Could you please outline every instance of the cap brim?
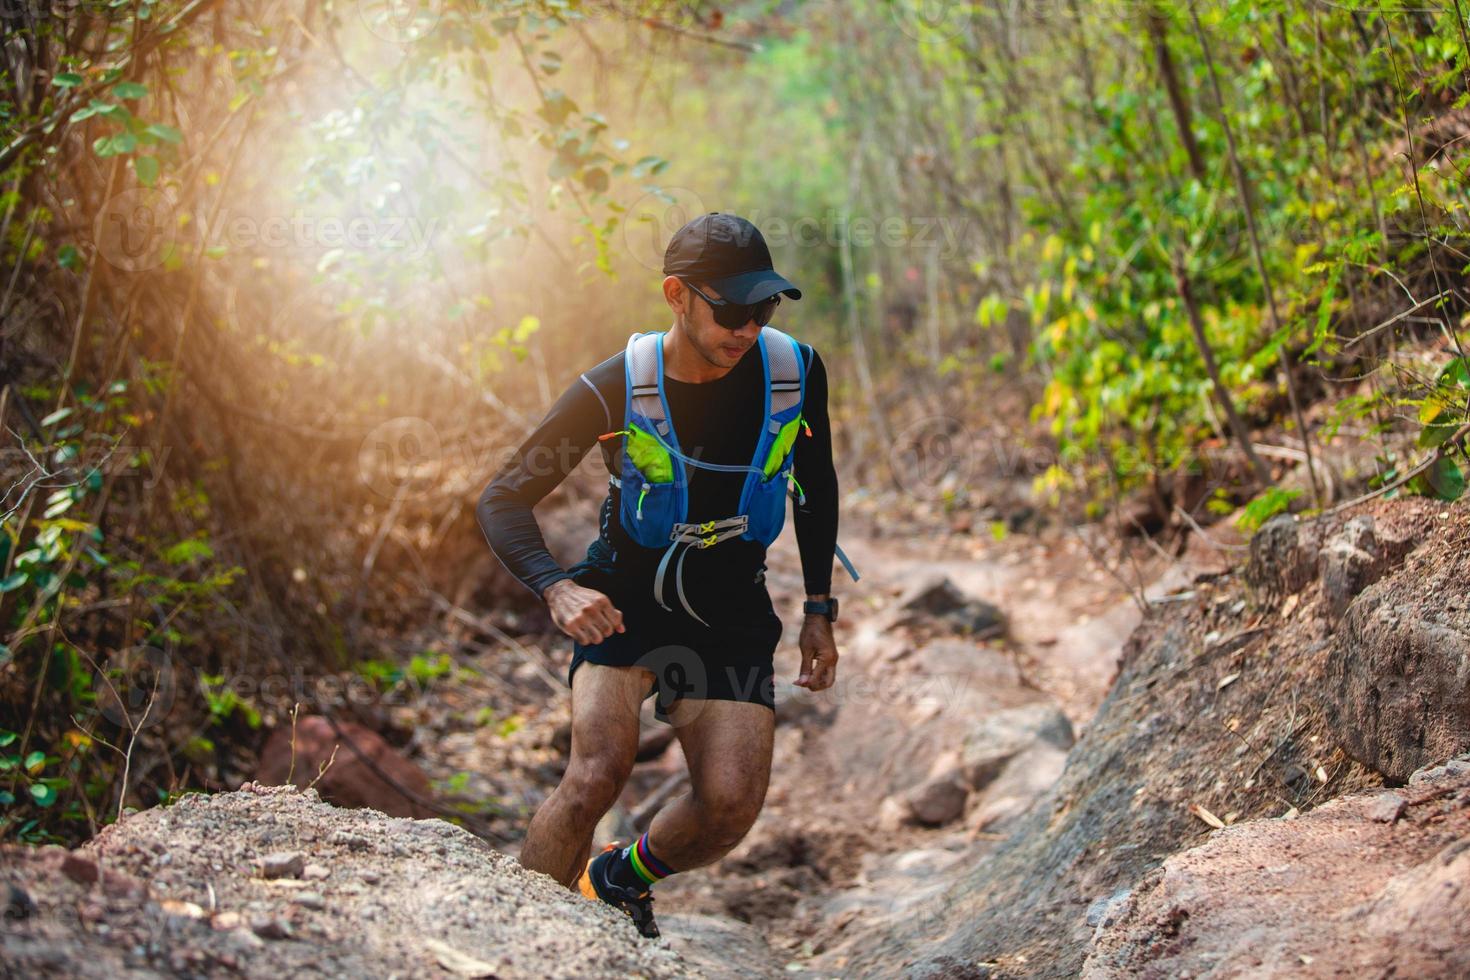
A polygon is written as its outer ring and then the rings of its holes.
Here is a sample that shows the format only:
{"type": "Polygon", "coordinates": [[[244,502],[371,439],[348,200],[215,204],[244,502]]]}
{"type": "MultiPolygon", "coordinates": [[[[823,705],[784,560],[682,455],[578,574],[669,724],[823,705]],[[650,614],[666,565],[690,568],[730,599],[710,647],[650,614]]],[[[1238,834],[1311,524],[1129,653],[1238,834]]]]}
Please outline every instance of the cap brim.
{"type": "Polygon", "coordinates": [[[726,278],[709,280],[708,284],[724,299],[737,304],[754,304],[780,293],[784,294],[795,300],[801,299],[801,291],[789,281],[771,269],[757,270],[726,278]]]}

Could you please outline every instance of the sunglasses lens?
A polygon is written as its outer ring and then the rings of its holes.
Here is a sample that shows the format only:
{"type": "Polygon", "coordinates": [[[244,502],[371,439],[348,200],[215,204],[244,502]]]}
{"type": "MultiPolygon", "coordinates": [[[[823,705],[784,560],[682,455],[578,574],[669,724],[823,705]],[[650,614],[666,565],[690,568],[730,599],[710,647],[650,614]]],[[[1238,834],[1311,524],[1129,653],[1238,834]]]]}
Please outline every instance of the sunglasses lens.
{"type": "Polygon", "coordinates": [[[779,295],[756,304],[754,318],[756,324],[763,327],[770,322],[779,303],[779,295]]]}

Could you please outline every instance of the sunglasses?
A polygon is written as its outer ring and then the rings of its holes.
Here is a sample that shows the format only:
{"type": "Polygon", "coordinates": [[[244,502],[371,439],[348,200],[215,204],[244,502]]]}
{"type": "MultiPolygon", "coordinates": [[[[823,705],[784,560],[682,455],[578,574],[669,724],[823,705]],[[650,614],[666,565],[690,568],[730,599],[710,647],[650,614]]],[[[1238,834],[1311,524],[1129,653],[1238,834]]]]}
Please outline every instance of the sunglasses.
{"type": "Polygon", "coordinates": [[[738,330],[752,320],[759,326],[764,327],[769,323],[780,301],[780,293],[754,304],[737,304],[721,299],[712,299],[687,280],[681,279],[688,288],[710,305],[716,323],[729,330],[738,330]]]}

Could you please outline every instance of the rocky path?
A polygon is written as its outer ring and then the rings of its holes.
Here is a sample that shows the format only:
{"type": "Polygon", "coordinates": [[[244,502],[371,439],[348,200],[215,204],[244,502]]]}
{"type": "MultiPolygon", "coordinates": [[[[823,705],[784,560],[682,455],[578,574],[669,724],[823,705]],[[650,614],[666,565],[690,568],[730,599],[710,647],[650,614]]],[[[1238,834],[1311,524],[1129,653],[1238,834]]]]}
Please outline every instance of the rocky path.
{"type": "MultiPolygon", "coordinates": [[[[1140,617],[1138,607],[1074,534],[1057,532],[1041,536],[860,537],[847,549],[864,576],[860,584],[841,583],[847,610],[837,632],[843,657],[835,689],[816,696],[788,685],[800,659],[792,643],[778,650],[778,740],[767,806],[747,839],[718,866],[671,879],[660,887],[660,903],[722,920],[771,949],[773,962],[819,975],[846,976],[849,957],[886,943],[893,923],[911,917],[949,883],[949,873],[976,864],[1060,773],[1075,730],[1085,727],[1114,677],[1123,642],[1140,617]]],[[[799,602],[800,578],[794,555],[776,549],[768,579],[778,604],[799,602]]],[[[705,938],[672,919],[666,931],[677,948],[689,948],[705,938]]],[[[919,949],[888,949],[895,963],[917,958],[919,949]]],[[[676,744],[663,764],[674,772],[681,763],[676,744]]],[[[1156,561],[1142,570],[1156,580],[1168,567],[1156,561]]]]}
{"type": "MultiPolygon", "coordinates": [[[[0,849],[6,899],[0,973],[30,976],[608,976],[817,977],[1464,976],[1470,812],[1470,703],[1464,683],[1470,602],[1470,506],[1381,500],[1349,519],[1277,520],[1253,540],[1248,564],[1226,571],[1156,565],[1151,609],[1119,651],[1113,644],[1136,612],[1122,585],[1079,541],[1042,535],[989,542],[871,537],[851,549],[865,575],[841,624],[843,682],[822,695],[781,687],[775,769],[766,808],[749,837],[719,865],[671,878],[657,892],[664,939],[641,943],[623,918],[519,867],[510,845],[497,849],[450,823],[327,806],[311,791],[256,787],[184,800],[127,817],[76,851],[0,849]]],[[[647,817],[649,799],[679,791],[680,751],[651,746],[604,836],[622,836],[647,817]]],[[[800,601],[794,556],[774,553],[770,578],[779,603],[800,601]]],[[[540,735],[511,748],[536,752],[550,768],[557,753],[540,735]]],[[[794,677],[798,654],[788,643],[778,653],[778,677],[794,677]]]]}

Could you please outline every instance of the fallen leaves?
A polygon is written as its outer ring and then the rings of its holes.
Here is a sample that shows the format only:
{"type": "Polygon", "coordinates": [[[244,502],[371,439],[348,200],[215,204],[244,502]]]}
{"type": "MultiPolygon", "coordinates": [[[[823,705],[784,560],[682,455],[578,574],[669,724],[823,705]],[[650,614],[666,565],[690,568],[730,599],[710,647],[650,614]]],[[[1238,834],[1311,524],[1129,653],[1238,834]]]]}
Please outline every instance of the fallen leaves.
{"type": "Polygon", "coordinates": [[[1196,817],[1213,828],[1218,829],[1224,829],[1227,824],[1202,805],[1191,803],[1188,807],[1188,811],[1196,817]]]}
{"type": "Polygon", "coordinates": [[[493,965],[466,954],[439,940],[427,939],[424,944],[434,955],[439,965],[457,976],[472,978],[481,978],[495,976],[497,968],[493,965]]]}

